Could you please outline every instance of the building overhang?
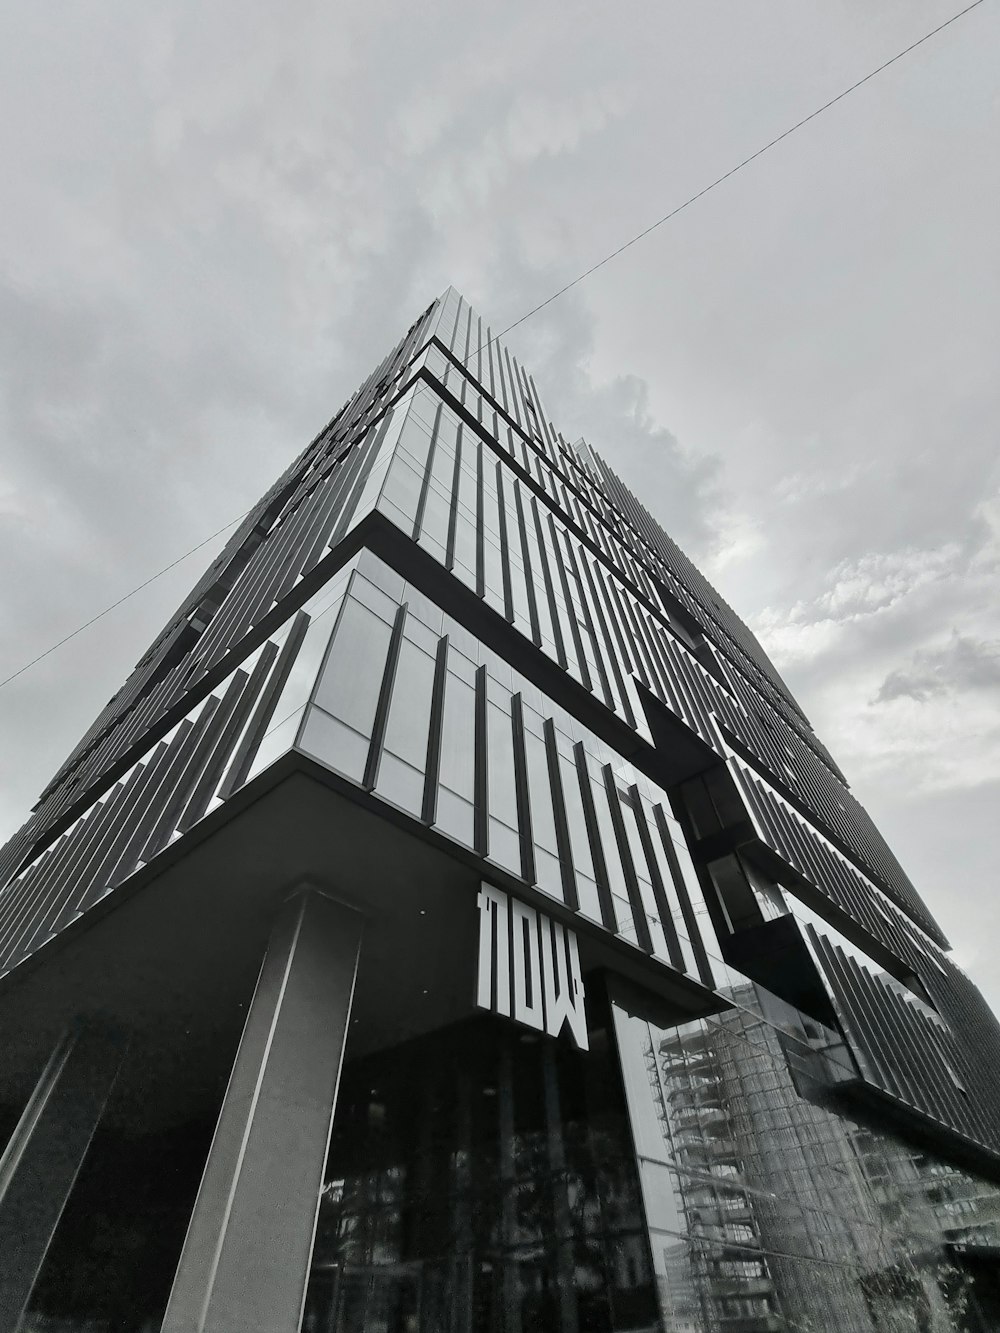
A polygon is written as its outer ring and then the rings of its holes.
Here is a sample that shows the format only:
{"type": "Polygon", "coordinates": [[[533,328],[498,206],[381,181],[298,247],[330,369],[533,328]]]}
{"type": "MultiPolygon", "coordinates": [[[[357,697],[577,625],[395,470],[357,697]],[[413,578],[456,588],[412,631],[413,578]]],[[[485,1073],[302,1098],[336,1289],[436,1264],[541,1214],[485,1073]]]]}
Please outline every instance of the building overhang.
{"type": "Polygon", "coordinates": [[[275,914],[286,896],[306,883],[356,907],[367,917],[348,1052],[350,1056],[390,1046],[475,1013],[479,885],[484,877],[576,931],[584,975],[606,969],[654,998],[659,1012],[681,1021],[730,1007],[727,1001],[481,858],[354,786],[306,756],[289,752],[0,981],[0,1104],[22,1105],[62,1027],[87,1014],[130,1028],[143,1054],[133,1096],[157,1098],[156,1115],[166,1124],[197,1113],[229,1063],[218,1053],[235,1050],[275,914]]]}

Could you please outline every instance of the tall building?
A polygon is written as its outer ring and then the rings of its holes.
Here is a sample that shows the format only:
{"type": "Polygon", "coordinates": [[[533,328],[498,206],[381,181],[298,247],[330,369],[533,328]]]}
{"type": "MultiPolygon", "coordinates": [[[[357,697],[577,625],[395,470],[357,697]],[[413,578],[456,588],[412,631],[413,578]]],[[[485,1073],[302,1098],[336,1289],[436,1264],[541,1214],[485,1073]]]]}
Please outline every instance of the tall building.
{"type": "Polygon", "coordinates": [[[452,289],[434,303],[251,512],[62,766],[0,858],[0,1119],[8,1146],[0,1166],[0,1333],[356,1333],[509,1333],[983,1330],[1000,1327],[1000,1027],[949,953],[946,939],[752,634],[588,443],[568,443],[550,422],[532,378],[452,289]]]}

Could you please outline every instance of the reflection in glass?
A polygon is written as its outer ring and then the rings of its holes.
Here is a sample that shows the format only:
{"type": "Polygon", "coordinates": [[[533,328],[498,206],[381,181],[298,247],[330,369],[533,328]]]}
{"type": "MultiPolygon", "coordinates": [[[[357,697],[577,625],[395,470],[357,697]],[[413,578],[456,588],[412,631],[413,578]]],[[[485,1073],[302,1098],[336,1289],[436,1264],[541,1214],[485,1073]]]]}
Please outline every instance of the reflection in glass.
{"type": "Polygon", "coordinates": [[[357,1333],[371,1329],[427,1333],[470,1333],[474,1330],[525,1333],[577,1333],[656,1329],[655,1294],[624,1102],[604,1019],[591,1020],[589,1054],[560,1041],[528,1039],[503,1019],[478,1018],[345,1066],[330,1145],[302,1333],[357,1333]]]}
{"type": "Polygon", "coordinates": [[[727,995],[734,1007],[724,1013],[669,1028],[634,1014],[626,998],[613,1008],[665,1333],[721,1333],[721,1329],[837,1329],[849,1333],[984,1332],[992,1325],[979,1319],[972,1276],[953,1245],[963,1222],[975,1248],[1000,1244],[1000,1192],[846,1114],[831,1092],[846,1058],[837,1034],[736,975],[727,995]],[[962,1212],[941,1211],[958,1198],[962,1212]]]}

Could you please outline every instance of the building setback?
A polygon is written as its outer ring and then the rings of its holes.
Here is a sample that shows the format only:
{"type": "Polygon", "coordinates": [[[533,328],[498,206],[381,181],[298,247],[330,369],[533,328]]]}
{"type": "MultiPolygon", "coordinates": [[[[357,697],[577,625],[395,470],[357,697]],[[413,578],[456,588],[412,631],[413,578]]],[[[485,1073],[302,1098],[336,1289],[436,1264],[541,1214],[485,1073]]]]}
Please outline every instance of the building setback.
{"type": "Polygon", "coordinates": [[[1000,1027],[976,989],[949,957],[947,940],[752,634],[591,446],[555,430],[530,376],[454,289],[433,304],[256,506],[62,766],[0,858],[0,1333],[470,1333],[971,1330],[1000,1328],[1000,1027]]]}

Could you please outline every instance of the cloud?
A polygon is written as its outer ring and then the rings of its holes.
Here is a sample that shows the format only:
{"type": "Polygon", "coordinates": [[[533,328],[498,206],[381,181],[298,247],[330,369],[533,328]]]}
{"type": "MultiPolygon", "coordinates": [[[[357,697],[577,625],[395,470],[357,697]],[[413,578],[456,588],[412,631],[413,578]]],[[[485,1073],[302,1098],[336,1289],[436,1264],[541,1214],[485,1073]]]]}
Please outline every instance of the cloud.
{"type": "MultiPolygon", "coordinates": [[[[409,7],[378,0],[323,7],[307,0],[142,7],[109,0],[99,26],[88,8],[15,5],[0,47],[0,146],[14,189],[0,215],[0,663],[12,670],[255,500],[435,294],[452,282],[500,329],[815,105],[817,87],[844,86],[894,45],[885,14],[815,17],[797,5],[733,7],[723,32],[711,7],[645,6],[642,24],[620,24],[608,7],[515,4],[470,13],[450,0],[409,7]]],[[[950,799],[950,837],[1000,754],[990,652],[1000,637],[1000,479],[996,459],[995,180],[982,170],[998,133],[995,87],[984,10],[933,52],[939,77],[929,84],[922,61],[898,66],[874,121],[869,96],[844,103],[517,328],[511,337],[560,429],[589,438],[760,635],[836,755],[874,801],[950,799]]],[[[203,567],[207,550],[3,691],[0,822],[10,830],[203,567]]]]}
{"type": "Polygon", "coordinates": [[[884,679],[872,702],[883,703],[906,697],[919,702],[948,693],[959,693],[972,690],[994,690],[1000,688],[1000,639],[980,640],[961,634],[956,629],[947,643],[937,648],[921,649],[915,652],[908,667],[895,670],[884,679]]]}

